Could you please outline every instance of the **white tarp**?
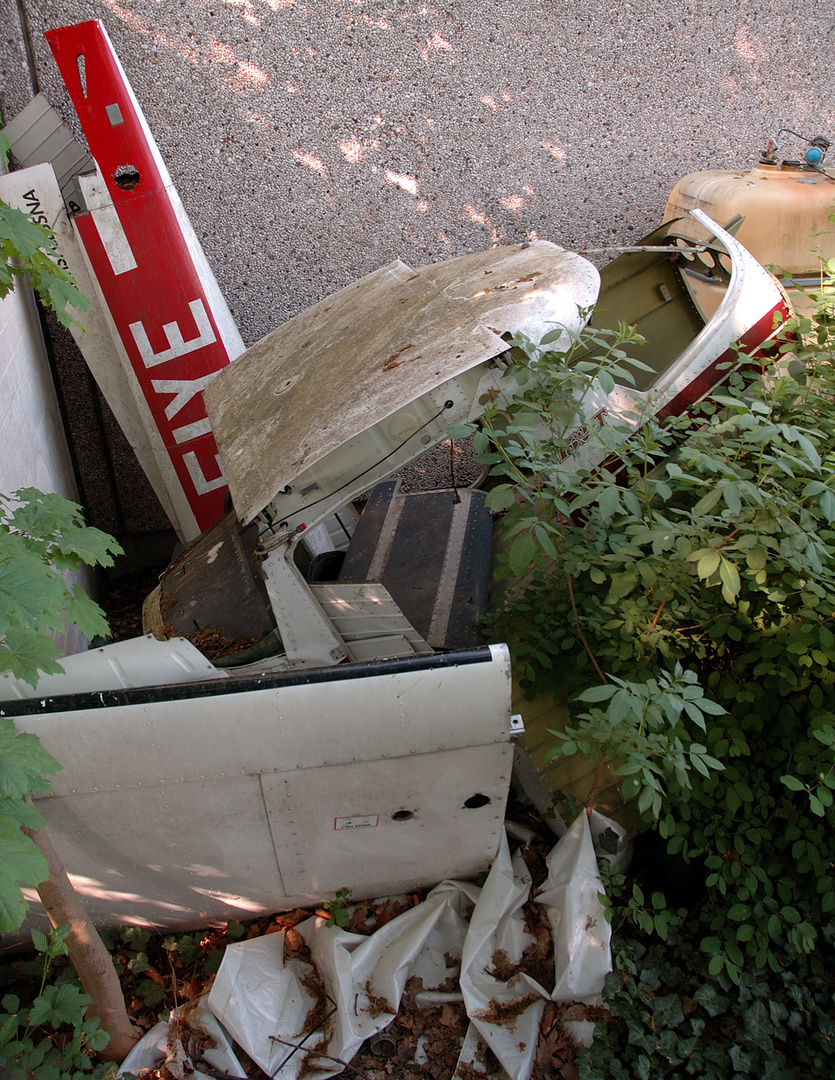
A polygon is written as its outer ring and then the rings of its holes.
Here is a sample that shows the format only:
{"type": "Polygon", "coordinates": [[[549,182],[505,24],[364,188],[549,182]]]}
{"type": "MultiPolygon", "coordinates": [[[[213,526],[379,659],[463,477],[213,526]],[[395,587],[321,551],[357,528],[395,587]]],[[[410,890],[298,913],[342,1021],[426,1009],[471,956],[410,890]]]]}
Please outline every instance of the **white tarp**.
{"type": "MultiPolygon", "coordinates": [[[[523,971],[503,982],[494,973],[497,954],[516,966],[533,938],[525,929],[523,907],[529,896],[531,880],[520,854],[511,855],[506,836],[484,885],[453,881],[442,882],[420,903],[366,937],[336,928],[327,920],[313,916],[294,928],[309,949],[310,963],[297,948],[285,963],[285,933],[275,933],[228,946],[207,1000],[209,1009],[232,1038],[270,1076],[298,1080],[313,1050],[330,1057],[315,1057],[317,1076],[337,1075],[348,1062],[367,1039],[386,1028],[398,1010],[407,978],[420,975],[425,1001],[463,999],[471,1024],[459,1060],[474,1063],[479,1042],[486,1042],[512,1080],[528,1080],[536,1052],[539,1022],[547,999],[599,1004],[606,973],[610,970],[610,930],[598,895],[602,890],[589,821],[582,813],[548,856],[548,877],[536,900],[546,905],[553,932],[556,985],[552,994],[523,971]],[[449,994],[450,962],[460,956],[459,994],[449,994]]],[[[153,1030],[143,1042],[154,1036],[159,1057],[168,1039],[153,1030]]],[[[136,1049],[121,1067],[125,1072],[140,1051],[136,1049]]]]}

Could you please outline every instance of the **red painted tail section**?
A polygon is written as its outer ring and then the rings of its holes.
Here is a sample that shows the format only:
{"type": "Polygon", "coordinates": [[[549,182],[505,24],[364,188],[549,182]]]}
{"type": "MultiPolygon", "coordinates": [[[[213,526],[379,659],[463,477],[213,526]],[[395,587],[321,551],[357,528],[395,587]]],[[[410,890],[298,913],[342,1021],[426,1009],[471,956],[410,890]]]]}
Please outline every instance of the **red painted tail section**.
{"type": "Polygon", "coordinates": [[[74,218],[75,227],[112,322],[111,330],[126,354],[136,383],[131,387],[157,449],[165,457],[170,500],[177,508],[175,525],[186,540],[213,523],[222,514],[226,486],[201,394],[209,378],[244,348],[186,216],[146,122],[101,22],[92,21],[47,32],[47,37],[101,174],[100,180],[82,179],[88,207],[74,218]]]}

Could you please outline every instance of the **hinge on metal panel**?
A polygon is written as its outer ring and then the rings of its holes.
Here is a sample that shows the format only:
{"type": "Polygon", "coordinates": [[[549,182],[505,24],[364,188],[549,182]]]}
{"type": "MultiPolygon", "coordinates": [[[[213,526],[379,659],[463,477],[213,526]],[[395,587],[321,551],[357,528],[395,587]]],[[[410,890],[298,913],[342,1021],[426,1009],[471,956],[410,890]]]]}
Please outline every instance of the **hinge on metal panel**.
{"type": "Polygon", "coordinates": [[[512,714],[510,720],[510,729],[509,733],[511,738],[517,738],[525,733],[525,727],[522,715],[521,714],[512,714]]]}

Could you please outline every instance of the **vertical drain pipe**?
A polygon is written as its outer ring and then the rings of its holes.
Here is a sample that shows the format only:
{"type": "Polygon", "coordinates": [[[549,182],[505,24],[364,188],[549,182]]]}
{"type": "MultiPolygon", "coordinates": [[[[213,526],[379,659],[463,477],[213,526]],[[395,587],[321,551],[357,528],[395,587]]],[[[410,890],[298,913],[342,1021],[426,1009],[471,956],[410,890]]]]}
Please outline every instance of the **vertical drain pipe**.
{"type": "Polygon", "coordinates": [[[17,9],[21,35],[24,47],[33,95],[37,95],[40,91],[34,52],[31,40],[24,0],[16,0],[17,9]]]}

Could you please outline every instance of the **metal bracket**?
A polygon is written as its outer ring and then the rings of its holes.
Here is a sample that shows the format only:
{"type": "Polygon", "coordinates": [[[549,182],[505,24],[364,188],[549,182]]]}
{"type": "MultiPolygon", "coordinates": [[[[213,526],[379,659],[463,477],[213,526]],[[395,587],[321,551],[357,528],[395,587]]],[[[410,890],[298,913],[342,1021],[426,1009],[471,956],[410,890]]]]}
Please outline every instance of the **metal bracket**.
{"type": "Polygon", "coordinates": [[[523,718],[521,714],[512,714],[510,718],[510,723],[509,734],[511,738],[517,738],[525,734],[525,726],[523,718]]]}

